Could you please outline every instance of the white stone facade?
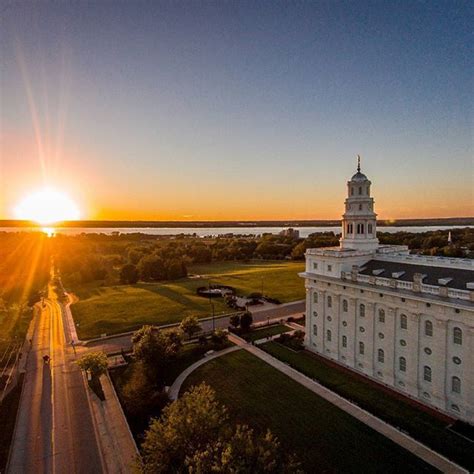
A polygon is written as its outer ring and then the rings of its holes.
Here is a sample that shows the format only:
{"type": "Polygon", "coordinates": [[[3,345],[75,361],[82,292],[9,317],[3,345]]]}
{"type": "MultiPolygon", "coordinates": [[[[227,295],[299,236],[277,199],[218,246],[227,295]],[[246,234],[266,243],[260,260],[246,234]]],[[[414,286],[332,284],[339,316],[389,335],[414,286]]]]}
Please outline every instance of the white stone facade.
{"type": "MultiPolygon", "coordinates": [[[[305,278],[306,294],[306,344],[307,348],[432,407],[455,417],[474,424],[474,262],[470,260],[411,256],[405,246],[372,246],[376,229],[373,221],[373,233],[364,233],[368,242],[350,243],[346,248],[344,229],[340,248],[309,249],[306,254],[306,271],[300,275],[305,278]],[[412,273],[420,269],[425,273],[412,273]]],[[[344,214],[343,225],[349,224],[344,214]]]]}

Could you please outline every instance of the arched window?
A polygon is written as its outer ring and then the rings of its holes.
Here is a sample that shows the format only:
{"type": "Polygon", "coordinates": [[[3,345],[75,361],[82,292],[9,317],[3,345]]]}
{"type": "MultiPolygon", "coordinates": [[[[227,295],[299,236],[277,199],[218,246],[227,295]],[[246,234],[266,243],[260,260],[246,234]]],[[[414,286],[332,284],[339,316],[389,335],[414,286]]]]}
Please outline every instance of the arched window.
{"type": "Polygon", "coordinates": [[[400,319],[400,325],[401,329],[407,329],[408,323],[407,316],[405,314],[401,314],[400,319]]]}
{"type": "Polygon", "coordinates": [[[423,377],[425,381],[430,382],[432,381],[432,369],[428,366],[424,366],[423,371],[423,377]]]}
{"type": "Polygon", "coordinates": [[[329,296],[327,298],[327,304],[328,308],[331,308],[332,306],[332,298],[333,297],[329,296]]]}
{"type": "Polygon", "coordinates": [[[379,309],[378,313],[379,317],[379,322],[384,323],[385,321],[385,311],[383,309],[379,309]]]}
{"type": "Polygon", "coordinates": [[[373,233],[373,228],[372,224],[368,224],[368,233],[371,234],[373,233]]]}
{"type": "Polygon", "coordinates": [[[343,335],[342,338],[342,347],[346,348],[347,346],[347,336],[343,335]]]}
{"type": "Polygon", "coordinates": [[[451,380],[451,386],[452,392],[460,394],[461,392],[461,381],[459,377],[453,376],[451,380]]]}
{"type": "Polygon", "coordinates": [[[318,303],[318,294],[319,293],[315,292],[313,294],[313,299],[314,303],[318,303]]]}
{"type": "Polygon", "coordinates": [[[359,342],[359,353],[363,355],[365,351],[365,347],[363,342],[359,342]]]}
{"type": "Polygon", "coordinates": [[[313,326],[313,335],[316,336],[317,336],[317,326],[315,323],[313,326]]]}
{"type": "Polygon", "coordinates": [[[382,349],[378,349],[378,362],[380,363],[384,363],[384,351],[382,349]]]}
{"type": "Polygon", "coordinates": [[[431,321],[425,321],[425,335],[431,337],[433,336],[433,325],[431,321]]]}
{"type": "Polygon", "coordinates": [[[364,304],[360,304],[360,308],[359,306],[360,312],[360,317],[365,317],[365,306],[364,304]]]}
{"type": "Polygon", "coordinates": [[[358,190],[358,194],[361,195],[362,195],[362,187],[359,187],[358,190]]]}
{"type": "Polygon", "coordinates": [[[402,372],[406,372],[406,358],[404,357],[400,357],[399,360],[399,370],[402,372]]]}
{"type": "Polygon", "coordinates": [[[332,335],[330,330],[327,330],[327,341],[329,341],[330,343],[332,335]]]}
{"type": "Polygon", "coordinates": [[[359,211],[362,211],[362,204],[359,204],[359,211]]]}
{"type": "Polygon", "coordinates": [[[354,189],[355,188],[351,187],[351,191],[350,194],[353,195],[354,195],[354,189]]]}
{"type": "Polygon", "coordinates": [[[454,329],[453,327],[453,343],[455,344],[462,345],[462,331],[459,327],[455,327],[454,329]]]}
{"type": "Polygon", "coordinates": [[[343,312],[347,312],[348,310],[348,301],[345,299],[344,298],[342,302],[343,312]]]}

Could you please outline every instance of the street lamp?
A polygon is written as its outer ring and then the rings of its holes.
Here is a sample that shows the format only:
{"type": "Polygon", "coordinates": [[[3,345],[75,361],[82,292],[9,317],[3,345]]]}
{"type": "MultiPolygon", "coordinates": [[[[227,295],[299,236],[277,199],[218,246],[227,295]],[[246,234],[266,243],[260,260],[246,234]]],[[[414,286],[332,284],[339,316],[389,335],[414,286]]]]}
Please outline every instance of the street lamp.
{"type": "Polygon", "coordinates": [[[211,287],[210,280],[208,280],[208,286],[209,302],[211,306],[212,314],[212,325],[213,333],[215,330],[215,313],[213,301],[212,302],[211,287]]]}

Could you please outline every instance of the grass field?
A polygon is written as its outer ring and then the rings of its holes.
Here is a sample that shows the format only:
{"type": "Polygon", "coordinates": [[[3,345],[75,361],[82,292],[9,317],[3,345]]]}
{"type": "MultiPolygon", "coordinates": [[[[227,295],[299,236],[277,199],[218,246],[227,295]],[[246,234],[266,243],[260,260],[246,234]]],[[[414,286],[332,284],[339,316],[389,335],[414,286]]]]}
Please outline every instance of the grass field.
{"type": "Polygon", "coordinates": [[[301,372],[315,379],[335,392],[353,401],[358,405],[394,426],[398,426],[415,438],[448,458],[469,469],[470,473],[474,471],[474,444],[452,432],[447,430],[447,423],[441,419],[435,417],[406,401],[387,391],[384,391],[358,376],[338,369],[306,351],[296,353],[275,342],[269,342],[259,346],[275,357],[287,363],[301,372]]]}
{"type": "MultiPolygon", "coordinates": [[[[111,334],[137,329],[144,324],[165,324],[179,321],[188,314],[203,317],[211,315],[211,307],[208,299],[197,296],[196,289],[209,283],[218,283],[234,286],[239,294],[246,295],[252,292],[261,291],[263,282],[264,294],[279,299],[282,303],[304,298],[304,283],[296,274],[304,270],[304,262],[261,262],[255,263],[225,262],[199,266],[194,266],[189,269],[190,274],[203,276],[199,278],[188,278],[162,283],[140,283],[135,285],[103,286],[97,283],[76,286],[68,289],[74,292],[80,300],[72,306],[73,317],[78,325],[78,334],[81,339],[92,338],[104,333],[111,334]]],[[[220,297],[213,300],[216,315],[231,312],[220,297]]]]}
{"type": "Polygon", "coordinates": [[[257,341],[257,340],[283,333],[288,332],[293,329],[283,324],[278,324],[260,329],[254,330],[249,333],[242,336],[245,340],[250,341],[257,341]]]}
{"type": "Polygon", "coordinates": [[[431,468],[413,455],[327,402],[296,382],[247,352],[241,350],[210,361],[193,372],[185,382],[184,391],[192,385],[205,381],[215,389],[218,397],[228,408],[233,421],[248,424],[261,432],[268,428],[277,435],[284,449],[296,454],[306,472],[382,472],[387,473],[432,472],[431,468]]]}

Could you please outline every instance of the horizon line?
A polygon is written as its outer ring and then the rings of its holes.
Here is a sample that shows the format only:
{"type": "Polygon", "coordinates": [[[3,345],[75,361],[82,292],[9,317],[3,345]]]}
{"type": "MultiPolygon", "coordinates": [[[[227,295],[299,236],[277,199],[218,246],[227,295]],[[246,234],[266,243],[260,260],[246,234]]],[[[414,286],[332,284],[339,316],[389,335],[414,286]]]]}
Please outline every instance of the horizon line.
{"type": "MultiPolygon", "coordinates": [[[[0,219],[0,227],[82,227],[115,227],[133,224],[133,227],[143,227],[147,225],[157,227],[174,226],[179,227],[200,226],[226,226],[230,227],[235,226],[243,227],[248,226],[303,226],[307,225],[312,226],[333,226],[340,225],[342,219],[277,219],[255,220],[127,220],[105,219],[82,219],[66,221],[62,221],[45,225],[33,221],[17,219],[0,219]]],[[[462,217],[404,218],[399,219],[395,218],[377,219],[377,224],[383,227],[388,226],[412,225],[444,222],[448,225],[474,225],[474,216],[464,216],[462,217]]]]}

